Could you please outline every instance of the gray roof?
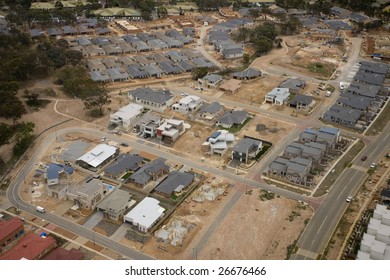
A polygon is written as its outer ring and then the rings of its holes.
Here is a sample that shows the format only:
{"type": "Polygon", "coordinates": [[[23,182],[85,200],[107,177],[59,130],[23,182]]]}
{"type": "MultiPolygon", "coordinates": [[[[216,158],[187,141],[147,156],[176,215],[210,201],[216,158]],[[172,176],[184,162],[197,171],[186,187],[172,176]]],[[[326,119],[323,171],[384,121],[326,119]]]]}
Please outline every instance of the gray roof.
{"type": "Polygon", "coordinates": [[[154,65],[146,65],[142,68],[151,76],[161,75],[163,72],[158,66],[154,65]]]}
{"type": "Polygon", "coordinates": [[[325,144],[316,142],[308,142],[310,143],[305,143],[305,145],[313,148],[319,149],[323,151],[325,151],[327,146],[325,144]]]}
{"type": "Polygon", "coordinates": [[[105,173],[107,173],[111,175],[116,177],[122,174],[126,171],[133,171],[138,170],[144,158],[137,155],[127,154],[121,154],[120,156],[105,169],[105,173]]]}
{"type": "Polygon", "coordinates": [[[353,81],[350,85],[348,89],[348,92],[359,95],[363,96],[372,97],[376,97],[379,93],[381,88],[382,87],[378,85],[374,85],[364,84],[353,81]]]}
{"type": "Polygon", "coordinates": [[[222,80],[222,76],[215,74],[208,74],[201,79],[203,80],[207,80],[208,82],[215,83],[221,80],[222,80]]]}
{"type": "Polygon", "coordinates": [[[153,174],[161,170],[162,169],[169,170],[169,168],[165,163],[166,160],[162,158],[157,158],[159,159],[154,160],[143,166],[140,169],[130,176],[130,179],[134,182],[143,185],[150,181],[152,178],[153,174]]]}
{"type": "Polygon", "coordinates": [[[90,73],[89,71],[90,78],[95,81],[100,82],[105,82],[110,80],[109,74],[98,71],[91,71],[90,73]]]}
{"type": "Polygon", "coordinates": [[[132,46],[136,48],[139,51],[146,51],[151,49],[151,47],[149,45],[142,41],[135,41],[131,42],[132,46]]]}
{"type": "Polygon", "coordinates": [[[240,111],[236,110],[238,111],[230,111],[225,113],[218,121],[219,122],[222,124],[229,125],[239,125],[243,123],[247,118],[248,116],[248,112],[244,111],[240,111]]]}
{"type": "Polygon", "coordinates": [[[313,97],[304,95],[300,95],[296,94],[290,101],[289,104],[294,106],[298,104],[306,105],[306,106],[311,104],[313,100],[313,97]]]}
{"type": "Polygon", "coordinates": [[[204,105],[201,109],[200,112],[202,113],[204,112],[214,114],[220,111],[223,107],[220,103],[216,102],[212,102],[212,103],[204,105]]]}
{"type": "Polygon", "coordinates": [[[198,57],[194,58],[190,61],[193,63],[198,67],[206,67],[210,68],[214,66],[214,64],[206,59],[198,57]]]}
{"type": "Polygon", "coordinates": [[[233,78],[243,79],[247,78],[251,79],[250,78],[260,77],[261,75],[261,71],[252,68],[248,68],[243,71],[239,72],[237,72],[233,73],[233,78]]]}
{"type": "Polygon", "coordinates": [[[233,151],[235,152],[247,154],[255,147],[256,149],[261,143],[261,141],[252,138],[246,137],[240,141],[233,147],[233,151]]]}
{"type": "Polygon", "coordinates": [[[362,110],[353,109],[336,105],[332,105],[328,111],[324,113],[324,119],[330,119],[330,120],[346,122],[351,123],[355,123],[358,121],[362,114],[362,110]]]}
{"type": "Polygon", "coordinates": [[[131,195],[126,191],[120,189],[116,189],[113,191],[105,198],[97,204],[97,208],[100,209],[107,211],[114,212],[119,212],[125,210],[129,203],[131,199],[131,195]]]}
{"type": "Polygon", "coordinates": [[[113,69],[108,69],[107,72],[112,80],[127,79],[129,76],[126,72],[119,68],[111,68],[113,69]]]}
{"type": "Polygon", "coordinates": [[[149,72],[141,70],[140,69],[140,68],[135,65],[130,65],[126,67],[126,70],[130,77],[133,78],[145,78],[150,76],[149,72]]]}
{"type": "Polygon", "coordinates": [[[138,98],[150,102],[162,104],[172,99],[173,95],[168,91],[159,90],[155,90],[148,88],[137,88],[137,89],[129,91],[129,95],[131,95],[135,98],[138,98]]]}
{"type": "Polygon", "coordinates": [[[362,69],[359,69],[359,70],[354,77],[354,80],[362,82],[367,84],[378,85],[382,85],[384,82],[385,78],[385,74],[381,74],[366,72],[362,69]]]}
{"type": "Polygon", "coordinates": [[[298,90],[304,87],[305,87],[306,83],[304,80],[296,78],[292,78],[284,81],[278,86],[281,88],[288,88],[291,90],[298,90]]]}
{"type": "Polygon", "coordinates": [[[222,51],[222,53],[225,58],[230,56],[233,55],[243,54],[244,50],[240,47],[241,48],[227,49],[222,51]]]}
{"type": "Polygon", "coordinates": [[[360,64],[359,70],[364,70],[367,72],[371,72],[379,74],[387,74],[389,70],[389,66],[387,64],[381,63],[370,62],[366,61],[361,61],[360,64]]]}
{"type": "Polygon", "coordinates": [[[330,28],[334,30],[352,30],[352,26],[345,22],[340,20],[324,20],[324,23],[328,25],[329,27],[330,28]]]}
{"type": "Polygon", "coordinates": [[[190,71],[195,67],[190,61],[186,60],[180,60],[182,61],[178,61],[177,64],[186,71],[190,71]]]}
{"type": "Polygon", "coordinates": [[[349,93],[342,93],[336,102],[337,104],[356,109],[363,110],[367,110],[368,108],[374,100],[373,98],[362,96],[356,95],[349,93]]]}
{"type": "Polygon", "coordinates": [[[95,45],[99,45],[100,46],[108,44],[111,44],[110,40],[108,38],[104,37],[95,37],[97,38],[93,38],[92,41],[95,45]]]}
{"type": "Polygon", "coordinates": [[[195,179],[195,175],[191,173],[186,172],[182,172],[174,171],[168,175],[155,189],[155,191],[166,194],[170,196],[175,190],[180,191],[184,188],[191,184],[194,180],[195,179]]]}

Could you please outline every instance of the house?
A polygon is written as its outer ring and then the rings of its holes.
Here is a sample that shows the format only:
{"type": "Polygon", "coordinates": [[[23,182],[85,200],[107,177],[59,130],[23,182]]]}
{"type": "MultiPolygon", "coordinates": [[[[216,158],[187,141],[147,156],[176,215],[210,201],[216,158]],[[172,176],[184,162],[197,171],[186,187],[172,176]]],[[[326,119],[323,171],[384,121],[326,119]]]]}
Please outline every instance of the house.
{"type": "Polygon", "coordinates": [[[95,45],[87,45],[84,50],[83,54],[85,57],[100,56],[101,56],[105,55],[105,51],[101,48],[95,45]]]}
{"type": "Polygon", "coordinates": [[[130,104],[124,107],[123,107],[113,114],[110,114],[110,119],[109,123],[123,128],[126,129],[130,128],[133,122],[142,114],[144,110],[143,106],[138,104],[130,103],[130,104]]]}
{"type": "Polygon", "coordinates": [[[18,243],[2,255],[0,256],[0,260],[19,260],[23,259],[34,260],[38,260],[42,258],[46,254],[52,250],[56,245],[56,241],[52,236],[48,236],[44,238],[31,232],[25,235],[18,243]]]}
{"type": "Polygon", "coordinates": [[[191,173],[187,172],[172,171],[153,191],[159,195],[169,198],[174,194],[178,194],[179,193],[189,186],[194,181],[195,177],[195,175],[191,173]]]}
{"type": "Polygon", "coordinates": [[[354,81],[354,82],[351,83],[347,90],[347,93],[350,93],[355,95],[368,97],[375,98],[380,92],[381,86],[372,85],[368,84],[362,84],[354,81]]]}
{"type": "Polygon", "coordinates": [[[103,212],[103,216],[108,219],[116,221],[122,220],[124,213],[129,209],[131,199],[131,195],[126,191],[119,189],[115,189],[114,191],[110,192],[111,193],[96,205],[97,210],[103,212]]]}
{"type": "Polygon", "coordinates": [[[149,231],[154,224],[163,216],[165,209],[159,206],[159,201],[153,198],[145,197],[142,201],[135,206],[124,218],[124,222],[132,225],[138,228],[138,230],[145,233],[149,231]]]}
{"type": "Polygon", "coordinates": [[[16,217],[14,217],[10,220],[4,220],[0,219],[0,255],[16,243],[19,239],[23,237],[25,233],[24,230],[24,225],[20,218],[16,217]]]}
{"type": "Polygon", "coordinates": [[[156,111],[160,112],[164,112],[167,108],[171,106],[173,102],[173,96],[169,90],[155,90],[148,88],[137,88],[128,92],[129,99],[138,104],[142,104],[145,108],[156,111]]]}
{"type": "Polygon", "coordinates": [[[309,128],[305,129],[300,135],[299,137],[299,141],[305,143],[309,143],[313,142],[326,144],[325,145],[329,148],[335,148],[335,146],[339,140],[340,134],[340,130],[336,128],[328,127],[324,127],[319,130],[317,130],[309,128]]]}
{"type": "Polygon", "coordinates": [[[221,126],[224,128],[230,128],[233,126],[237,126],[241,125],[245,122],[248,117],[248,112],[244,111],[237,110],[233,110],[228,112],[221,116],[217,123],[217,126],[221,126]]]}
{"type": "MultiPolygon", "coordinates": [[[[380,194],[381,196],[381,203],[385,203],[383,202],[389,203],[390,199],[390,188],[385,188],[387,189],[383,189],[380,194]]],[[[1,241],[0,243],[1,245],[1,241]]]]}
{"type": "Polygon", "coordinates": [[[233,93],[239,90],[241,86],[241,81],[239,80],[231,79],[226,81],[225,81],[219,86],[219,90],[220,89],[226,92],[233,93]]]}
{"type": "Polygon", "coordinates": [[[153,48],[146,43],[142,41],[133,41],[132,43],[131,41],[131,45],[139,52],[142,52],[151,51],[152,49],[153,48]]]}
{"type": "Polygon", "coordinates": [[[343,107],[338,105],[332,105],[329,110],[325,112],[322,118],[325,120],[334,122],[347,126],[351,127],[355,127],[356,124],[358,120],[359,120],[363,113],[361,110],[343,107]]]}
{"type": "Polygon", "coordinates": [[[377,63],[366,61],[362,61],[358,64],[360,64],[359,70],[369,73],[373,73],[378,74],[387,75],[389,71],[389,67],[387,64],[381,63],[377,63]]]}
{"type": "Polygon", "coordinates": [[[90,178],[78,184],[73,185],[68,189],[67,194],[69,200],[73,201],[74,205],[76,205],[82,208],[93,210],[96,208],[97,203],[103,199],[107,195],[108,191],[108,187],[102,183],[102,181],[98,179],[90,178]]]}
{"type": "Polygon", "coordinates": [[[224,49],[221,52],[224,59],[234,59],[243,57],[244,53],[244,51],[242,47],[236,47],[238,48],[224,49]]]}
{"type": "Polygon", "coordinates": [[[130,77],[130,78],[134,79],[138,78],[141,79],[150,77],[150,75],[147,71],[143,70],[142,71],[142,67],[137,65],[138,64],[134,64],[132,65],[126,66],[126,70],[130,77]]]}
{"type": "Polygon", "coordinates": [[[200,106],[201,106],[203,101],[198,96],[192,95],[188,95],[190,96],[186,96],[180,99],[180,101],[172,106],[173,111],[179,112],[183,114],[191,114],[198,110],[200,106]]]}
{"type": "Polygon", "coordinates": [[[342,106],[360,110],[364,111],[368,111],[369,107],[373,103],[374,99],[369,97],[363,96],[357,96],[350,93],[342,93],[338,99],[337,100],[335,104],[342,106]]]}
{"type": "Polygon", "coordinates": [[[100,71],[98,72],[106,71],[107,69],[105,65],[104,65],[100,59],[91,59],[87,61],[87,68],[91,71],[100,71]]]}
{"type": "Polygon", "coordinates": [[[120,62],[118,62],[114,59],[108,58],[102,58],[101,61],[106,67],[107,69],[111,69],[118,68],[121,66],[120,62]]]}
{"type": "Polygon", "coordinates": [[[211,120],[212,120],[222,113],[225,107],[216,101],[209,104],[205,104],[200,110],[199,116],[204,119],[211,120]]]}
{"type": "Polygon", "coordinates": [[[69,250],[66,249],[61,247],[58,247],[56,248],[47,254],[41,259],[44,260],[82,260],[84,256],[84,253],[77,249],[73,248],[72,248],[69,250]]]}
{"type": "Polygon", "coordinates": [[[369,84],[373,85],[380,86],[383,84],[386,77],[386,75],[385,74],[381,74],[369,72],[366,72],[366,71],[362,69],[361,71],[359,68],[359,70],[355,75],[353,79],[356,82],[364,84],[369,84]]]}
{"type": "Polygon", "coordinates": [[[155,138],[157,133],[157,129],[163,122],[163,118],[157,115],[156,115],[149,111],[145,114],[140,117],[133,125],[133,132],[136,133],[140,133],[141,136],[145,137],[146,134],[147,136],[148,137],[155,138]]]}
{"type": "Polygon", "coordinates": [[[268,92],[265,96],[265,102],[268,103],[274,104],[280,106],[286,103],[290,95],[289,88],[275,88],[270,92],[268,92]]]}
{"type": "Polygon", "coordinates": [[[167,119],[167,120],[157,128],[156,135],[157,139],[168,144],[171,144],[175,142],[180,135],[183,130],[184,132],[184,121],[180,120],[171,119],[167,119]]]}
{"type": "Polygon", "coordinates": [[[217,154],[221,156],[225,154],[228,149],[229,145],[235,141],[235,137],[234,134],[232,134],[225,130],[219,130],[215,132],[202,144],[202,150],[207,153],[211,155],[217,154]]]}
{"type": "Polygon", "coordinates": [[[110,77],[110,78],[112,82],[119,82],[128,81],[129,79],[129,75],[123,69],[119,68],[115,68],[111,69],[108,69],[107,72],[110,77]]]}
{"type": "Polygon", "coordinates": [[[105,82],[103,83],[109,82],[111,81],[110,77],[106,72],[106,70],[105,70],[101,72],[99,71],[90,71],[89,74],[90,78],[95,81],[98,82],[105,82]]]}
{"type": "Polygon", "coordinates": [[[61,175],[62,174],[69,176],[73,175],[74,170],[75,169],[71,167],[66,165],[51,163],[48,166],[44,175],[45,179],[47,179],[47,186],[59,184],[61,175]]]}
{"type": "Polygon", "coordinates": [[[165,159],[159,158],[148,163],[143,166],[130,176],[130,181],[139,186],[143,187],[151,181],[156,180],[164,174],[168,173],[170,167],[165,164],[165,159]]]}
{"type": "Polygon", "coordinates": [[[202,86],[203,87],[212,87],[216,88],[222,81],[222,76],[214,74],[208,74],[202,78],[197,79],[202,86]]]}
{"type": "Polygon", "coordinates": [[[76,164],[82,167],[87,169],[96,170],[98,169],[107,163],[112,159],[118,155],[119,151],[119,149],[113,146],[110,146],[106,144],[99,144],[94,148],[90,151],[80,157],[76,160],[76,164]]]}
{"type": "Polygon", "coordinates": [[[124,176],[128,172],[134,172],[140,168],[144,159],[143,157],[137,155],[129,154],[121,154],[116,158],[114,162],[110,163],[105,169],[104,171],[104,175],[111,178],[118,179],[124,176]]]}
{"type": "Polygon", "coordinates": [[[282,82],[279,86],[279,88],[288,88],[291,93],[295,93],[295,94],[299,93],[304,89],[306,85],[306,81],[296,78],[291,78],[282,82]]]}
{"type": "Polygon", "coordinates": [[[123,52],[121,48],[117,45],[111,44],[106,44],[108,45],[103,45],[102,48],[105,52],[107,56],[108,55],[114,56],[123,54],[123,52]]]}
{"type": "Polygon", "coordinates": [[[310,109],[314,104],[315,102],[314,98],[310,96],[296,94],[289,102],[289,106],[298,109],[296,110],[301,110],[306,111],[310,109]]]}
{"type": "Polygon", "coordinates": [[[247,80],[256,78],[261,77],[262,74],[261,71],[257,70],[253,68],[247,68],[247,69],[242,71],[233,73],[233,77],[234,79],[243,80],[247,80]]]}
{"type": "Polygon", "coordinates": [[[287,180],[293,183],[300,184],[306,184],[308,175],[310,174],[311,166],[311,160],[298,157],[291,159],[281,157],[277,157],[268,167],[268,174],[271,175],[283,177],[287,180]]]}
{"type": "Polygon", "coordinates": [[[320,163],[321,160],[324,154],[324,153],[320,148],[314,147],[308,143],[304,143],[304,144],[294,141],[288,145],[284,151],[283,156],[287,158],[292,158],[301,157],[309,159],[311,159],[313,162],[320,163]]]}
{"type": "Polygon", "coordinates": [[[161,78],[162,74],[163,76],[163,71],[156,65],[145,65],[143,68],[144,71],[148,73],[148,76],[153,77],[161,78]]]}
{"type": "Polygon", "coordinates": [[[261,150],[263,146],[262,145],[262,141],[253,138],[247,137],[245,137],[233,147],[232,154],[232,159],[241,162],[248,163],[250,159],[254,159],[261,150]]]}

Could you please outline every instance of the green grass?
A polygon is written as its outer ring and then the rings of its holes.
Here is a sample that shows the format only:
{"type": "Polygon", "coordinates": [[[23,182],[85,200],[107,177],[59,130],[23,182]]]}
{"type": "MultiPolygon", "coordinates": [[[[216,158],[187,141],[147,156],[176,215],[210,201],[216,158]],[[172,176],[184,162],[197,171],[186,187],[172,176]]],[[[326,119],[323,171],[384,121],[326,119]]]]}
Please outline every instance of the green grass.
{"type": "Polygon", "coordinates": [[[330,172],[326,177],[317,190],[314,194],[313,196],[316,197],[321,196],[327,193],[327,192],[334,183],[346,168],[349,167],[351,162],[360,151],[364,148],[364,144],[363,142],[359,140],[339,161],[333,169],[335,170],[334,172],[330,172]]]}
{"type": "Polygon", "coordinates": [[[123,175],[121,179],[125,180],[129,178],[132,174],[131,172],[127,172],[124,176],[123,175]]]}
{"type": "Polygon", "coordinates": [[[333,65],[316,62],[315,62],[307,65],[308,70],[311,72],[323,75],[324,76],[331,76],[334,71],[335,70],[333,65]]]}
{"type": "MultiPolygon", "coordinates": [[[[244,124],[238,125],[233,125],[230,129],[229,127],[228,131],[233,134],[240,132],[243,127],[251,120],[253,119],[249,117],[242,123],[244,124]]],[[[221,125],[220,128],[220,129],[224,129],[221,125]]]]}
{"type": "Polygon", "coordinates": [[[264,145],[261,151],[256,155],[255,160],[259,160],[272,146],[272,144],[268,142],[267,143],[263,142],[264,144],[264,145]]]}
{"type": "Polygon", "coordinates": [[[378,134],[383,131],[384,127],[390,122],[390,102],[388,102],[386,106],[381,110],[383,110],[379,117],[375,120],[375,121],[367,131],[366,134],[368,136],[373,136],[378,134]]]}

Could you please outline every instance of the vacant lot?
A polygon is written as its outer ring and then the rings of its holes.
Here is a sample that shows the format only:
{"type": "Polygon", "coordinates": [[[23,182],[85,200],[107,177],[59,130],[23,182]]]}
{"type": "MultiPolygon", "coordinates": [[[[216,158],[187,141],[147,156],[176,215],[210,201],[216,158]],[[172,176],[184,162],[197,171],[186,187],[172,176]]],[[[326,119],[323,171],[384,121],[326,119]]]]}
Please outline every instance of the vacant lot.
{"type": "Polygon", "coordinates": [[[280,83],[286,79],[285,77],[272,76],[267,76],[260,79],[256,79],[251,81],[242,82],[241,89],[234,93],[224,93],[223,97],[230,100],[251,104],[260,104],[264,102],[265,94],[272,90],[273,88],[277,87],[280,83]]]}
{"type": "Polygon", "coordinates": [[[287,246],[291,244],[298,238],[306,223],[313,213],[307,206],[303,206],[294,201],[283,198],[279,198],[263,201],[259,198],[259,190],[253,190],[251,194],[246,194],[241,197],[235,206],[225,218],[213,234],[205,245],[203,250],[198,255],[198,259],[285,259],[287,251],[287,246]]]}

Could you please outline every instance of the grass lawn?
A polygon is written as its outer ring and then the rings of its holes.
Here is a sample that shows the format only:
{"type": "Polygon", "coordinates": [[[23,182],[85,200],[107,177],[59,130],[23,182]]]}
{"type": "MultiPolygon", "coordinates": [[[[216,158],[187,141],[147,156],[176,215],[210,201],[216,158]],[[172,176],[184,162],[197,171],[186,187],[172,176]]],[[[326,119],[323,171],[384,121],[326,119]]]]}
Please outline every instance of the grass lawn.
{"type": "Polygon", "coordinates": [[[364,144],[363,142],[359,140],[340,160],[333,169],[335,170],[334,172],[330,172],[321,184],[313,196],[318,197],[323,195],[327,193],[327,192],[342,173],[344,169],[350,167],[351,162],[360,151],[364,148],[364,144]]]}
{"type": "Polygon", "coordinates": [[[367,131],[366,134],[367,136],[371,136],[376,135],[383,131],[383,129],[390,121],[390,102],[388,102],[384,108],[383,108],[381,113],[379,116],[367,131]]]}
{"type": "Polygon", "coordinates": [[[123,176],[122,177],[121,179],[125,180],[129,178],[132,174],[133,173],[129,172],[127,173],[123,176]]]}
{"type": "MultiPolygon", "coordinates": [[[[240,132],[243,127],[251,120],[253,119],[248,117],[244,122],[243,124],[239,125],[238,126],[234,125],[230,128],[229,127],[228,131],[233,134],[240,132]]],[[[222,129],[226,129],[221,126],[218,128],[222,129]]]]}

